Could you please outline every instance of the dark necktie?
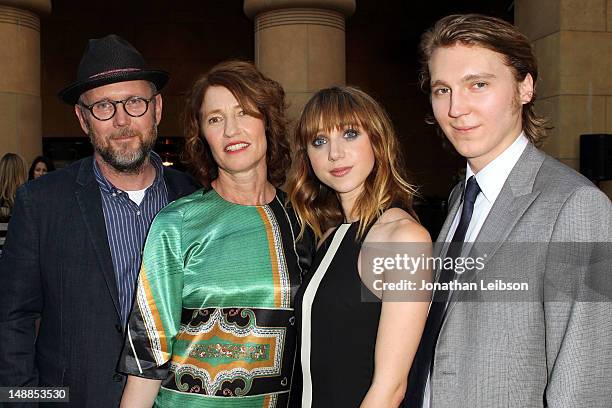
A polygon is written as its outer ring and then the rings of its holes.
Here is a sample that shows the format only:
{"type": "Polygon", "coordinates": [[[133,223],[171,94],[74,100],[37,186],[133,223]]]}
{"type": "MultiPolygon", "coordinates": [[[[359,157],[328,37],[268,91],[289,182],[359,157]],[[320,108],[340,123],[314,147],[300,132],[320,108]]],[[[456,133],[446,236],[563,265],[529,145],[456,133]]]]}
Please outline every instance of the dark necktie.
{"type": "MultiPolygon", "coordinates": [[[[421,407],[423,402],[423,395],[427,379],[432,365],[435,349],[442,323],[450,291],[446,290],[437,290],[434,294],[424,331],[410,373],[408,391],[410,406],[421,407]]],[[[453,258],[460,256],[464,239],[472,217],[475,202],[480,190],[474,175],[468,179],[464,193],[462,210],[459,223],[452,238],[452,243],[458,243],[449,247],[446,257],[453,258]]],[[[446,283],[451,281],[455,274],[454,269],[443,269],[437,282],[446,283]]]]}

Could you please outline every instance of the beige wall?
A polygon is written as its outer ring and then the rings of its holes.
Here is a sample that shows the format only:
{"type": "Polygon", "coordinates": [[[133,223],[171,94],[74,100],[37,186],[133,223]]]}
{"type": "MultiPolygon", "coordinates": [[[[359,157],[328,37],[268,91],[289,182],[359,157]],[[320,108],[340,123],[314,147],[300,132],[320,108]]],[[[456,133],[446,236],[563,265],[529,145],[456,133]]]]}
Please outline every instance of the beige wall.
{"type": "Polygon", "coordinates": [[[49,1],[0,1],[0,78],[0,157],[8,152],[18,153],[25,158],[28,163],[42,151],[41,134],[40,61],[40,21],[37,13],[48,12],[50,8],[49,1]]]}
{"type": "Polygon", "coordinates": [[[290,9],[271,11],[257,16],[255,24],[255,60],[258,68],[266,75],[280,82],[286,92],[289,106],[288,113],[291,120],[295,120],[308,99],[319,89],[335,85],[345,85],[346,68],[344,15],[334,11],[311,9],[290,9]]]}
{"type": "Polygon", "coordinates": [[[336,85],[344,85],[346,76],[345,29],[345,19],[349,19],[355,10],[355,0],[244,0],[244,13],[254,21],[255,41],[255,64],[264,74],[276,80],[285,88],[288,104],[288,118],[293,123],[298,117],[303,107],[312,94],[320,89],[336,85]]]}
{"type": "MultiPolygon", "coordinates": [[[[612,0],[517,0],[515,4],[515,19],[517,25],[533,42],[540,69],[540,78],[537,89],[539,101],[536,105],[541,112],[550,118],[552,129],[543,149],[575,169],[579,169],[579,139],[581,134],[594,133],[612,133],[612,0]]],[[[612,197],[611,183],[602,183],[601,187],[612,197]]]]}

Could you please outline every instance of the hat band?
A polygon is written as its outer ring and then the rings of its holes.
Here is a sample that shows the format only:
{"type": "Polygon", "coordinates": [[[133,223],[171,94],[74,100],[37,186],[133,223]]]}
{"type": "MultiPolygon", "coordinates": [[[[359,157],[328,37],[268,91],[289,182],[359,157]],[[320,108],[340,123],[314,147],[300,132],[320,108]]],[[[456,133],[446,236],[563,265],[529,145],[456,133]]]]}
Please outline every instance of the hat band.
{"type": "Polygon", "coordinates": [[[139,68],[125,68],[121,69],[118,69],[107,71],[90,76],[89,79],[93,79],[100,76],[116,73],[126,72],[141,71],[141,69],[139,68]]]}

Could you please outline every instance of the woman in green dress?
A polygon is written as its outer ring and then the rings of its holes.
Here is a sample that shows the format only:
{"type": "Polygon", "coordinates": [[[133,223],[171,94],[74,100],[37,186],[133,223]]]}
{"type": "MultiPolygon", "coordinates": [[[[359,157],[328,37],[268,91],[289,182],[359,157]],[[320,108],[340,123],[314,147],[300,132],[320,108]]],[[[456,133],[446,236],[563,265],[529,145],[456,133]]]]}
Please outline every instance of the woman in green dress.
{"type": "Polygon", "coordinates": [[[298,241],[299,226],[292,211],[284,205],[285,197],[278,187],[283,184],[290,159],[286,133],[284,93],[280,85],[264,76],[249,62],[229,61],[216,66],[195,83],[188,97],[185,117],[186,151],[195,173],[205,188],[166,206],[153,221],[146,243],[133,311],[128,325],[126,342],[119,370],[129,375],[121,407],[286,407],[289,399],[295,355],[294,296],[310,261],[312,242],[309,238],[298,241]]]}

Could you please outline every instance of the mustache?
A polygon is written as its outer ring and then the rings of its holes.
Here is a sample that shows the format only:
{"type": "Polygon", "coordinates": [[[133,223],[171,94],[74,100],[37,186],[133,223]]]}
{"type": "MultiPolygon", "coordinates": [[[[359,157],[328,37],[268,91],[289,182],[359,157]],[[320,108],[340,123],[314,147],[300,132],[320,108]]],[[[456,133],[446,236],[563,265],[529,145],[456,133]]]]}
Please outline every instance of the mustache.
{"type": "Polygon", "coordinates": [[[142,139],[143,135],[142,132],[136,131],[132,129],[128,128],[123,128],[118,131],[113,133],[109,136],[109,139],[115,139],[129,137],[134,137],[134,136],[142,139]]]}

